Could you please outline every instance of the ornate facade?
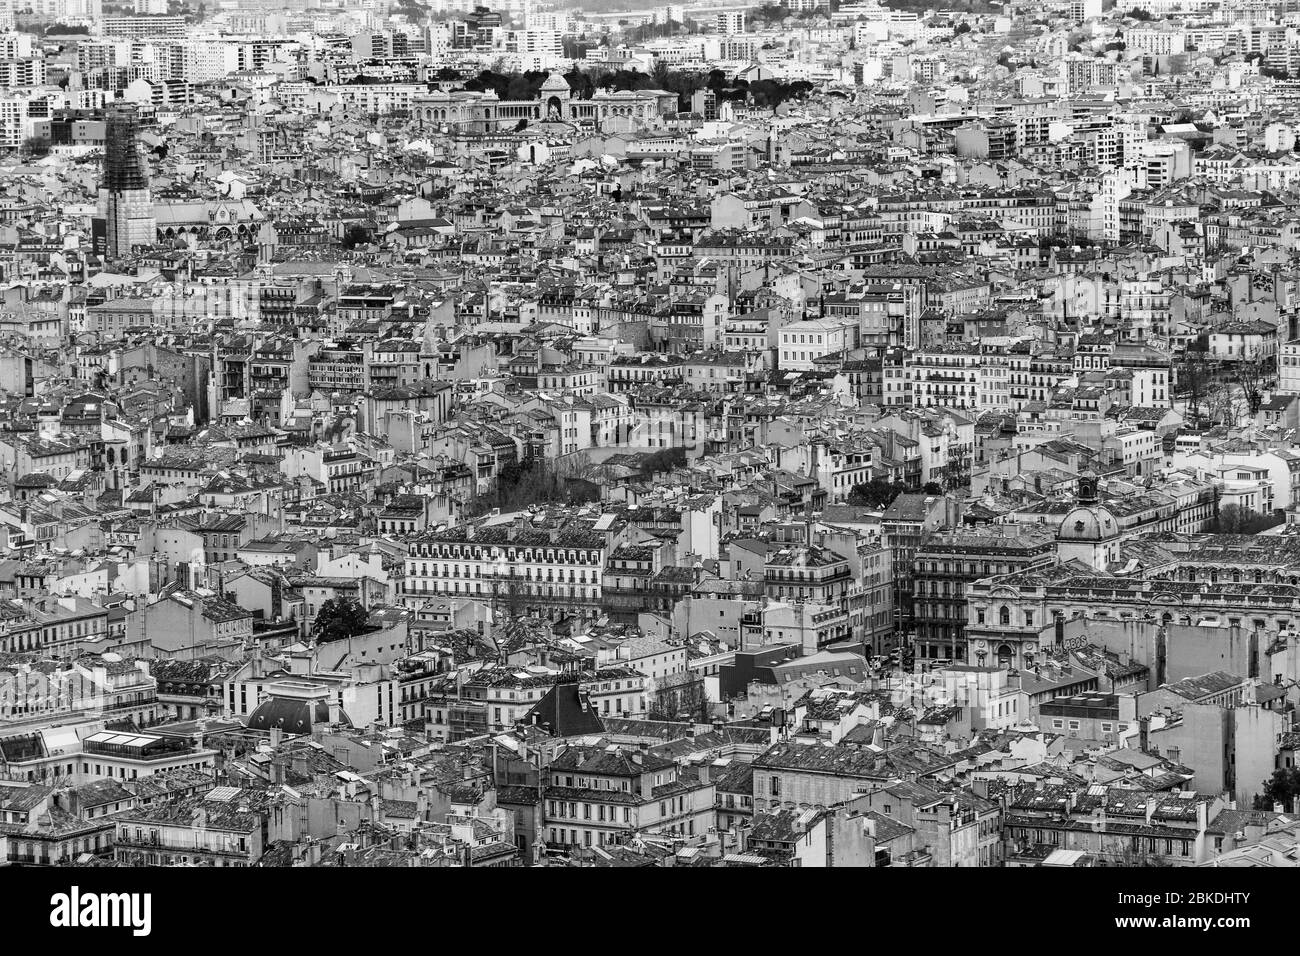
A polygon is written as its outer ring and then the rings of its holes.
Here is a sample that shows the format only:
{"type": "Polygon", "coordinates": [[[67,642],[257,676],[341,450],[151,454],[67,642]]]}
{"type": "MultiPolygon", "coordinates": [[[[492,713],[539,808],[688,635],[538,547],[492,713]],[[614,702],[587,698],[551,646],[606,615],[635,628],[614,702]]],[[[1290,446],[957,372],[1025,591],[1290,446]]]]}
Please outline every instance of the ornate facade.
{"type": "Polygon", "coordinates": [[[551,74],[543,85],[536,100],[501,100],[491,91],[480,92],[463,90],[447,91],[437,90],[414,96],[411,102],[411,115],[424,126],[449,127],[462,132],[485,133],[515,126],[521,120],[532,122],[561,122],[575,124],[599,124],[608,119],[625,118],[642,123],[651,122],[664,113],[677,109],[677,94],[659,90],[599,92],[589,99],[574,99],[567,81],[558,74],[551,74]]]}
{"type": "Polygon", "coordinates": [[[1168,623],[1234,625],[1271,634],[1300,626],[1300,542],[1293,538],[1212,534],[1184,535],[1168,534],[1141,539],[1143,559],[1133,558],[1134,570],[1123,575],[1086,572],[1075,562],[979,580],[970,585],[966,632],[969,660],[979,660],[981,655],[1019,667],[1029,666],[1055,642],[1055,622],[1074,618],[1093,619],[1143,618],[1168,623]]]}

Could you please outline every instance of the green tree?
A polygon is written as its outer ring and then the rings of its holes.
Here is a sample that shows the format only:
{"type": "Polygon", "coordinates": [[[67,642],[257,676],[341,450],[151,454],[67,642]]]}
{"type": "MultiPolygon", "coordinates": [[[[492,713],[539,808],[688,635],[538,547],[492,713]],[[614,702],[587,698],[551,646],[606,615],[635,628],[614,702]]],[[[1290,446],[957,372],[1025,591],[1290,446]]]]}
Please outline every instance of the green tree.
{"type": "Polygon", "coordinates": [[[311,634],[316,643],[324,643],[346,639],[365,632],[368,628],[368,613],[359,602],[346,598],[337,598],[324,601],[313,623],[311,634]]]}

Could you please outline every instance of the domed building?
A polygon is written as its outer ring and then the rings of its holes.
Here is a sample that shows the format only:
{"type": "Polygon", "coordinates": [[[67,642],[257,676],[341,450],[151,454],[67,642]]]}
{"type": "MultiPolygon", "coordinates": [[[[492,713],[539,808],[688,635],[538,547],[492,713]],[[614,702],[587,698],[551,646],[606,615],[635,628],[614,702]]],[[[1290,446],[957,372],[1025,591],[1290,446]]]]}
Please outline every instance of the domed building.
{"type": "Polygon", "coordinates": [[[602,89],[594,92],[590,99],[575,98],[568,82],[561,73],[551,72],[541,85],[534,100],[502,100],[491,89],[483,91],[435,89],[411,96],[410,115],[422,126],[441,127],[463,133],[478,134],[509,131],[522,120],[529,124],[546,122],[588,125],[600,130],[613,123],[608,132],[659,125],[659,117],[678,110],[678,96],[674,92],[656,89],[611,91],[602,89]]]}
{"type": "Polygon", "coordinates": [[[1057,532],[1057,553],[1061,563],[1077,559],[1100,571],[1119,556],[1120,534],[1119,524],[1113,513],[1098,502],[1098,477],[1091,473],[1085,473],[1079,477],[1078,505],[1066,514],[1057,532]]]}
{"type": "Polygon", "coordinates": [[[279,680],[267,686],[267,698],[258,705],[250,715],[247,724],[248,729],[268,732],[276,730],[289,735],[309,735],[313,727],[336,723],[351,725],[347,715],[340,709],[331,714],[330,691],[328,686],[299,680],[279,680]]]}
{"type": "Polygon", "coordinates": [[[571,88],[564,76],[556,72],[551,72],[541,87],[539,93],[539,99],[543,105],[543,111],[542,118],[551,121],[563,121],[568,119],[569,103],[571,96],[571,88]]]}

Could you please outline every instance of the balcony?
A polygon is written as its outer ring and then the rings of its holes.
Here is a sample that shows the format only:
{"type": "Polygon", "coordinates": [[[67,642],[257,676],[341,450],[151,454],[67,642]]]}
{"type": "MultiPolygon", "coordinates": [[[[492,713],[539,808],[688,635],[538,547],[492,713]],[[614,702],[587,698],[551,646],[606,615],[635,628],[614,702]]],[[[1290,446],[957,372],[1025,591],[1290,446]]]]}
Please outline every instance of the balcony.
{"type": "Polygon", "coordinates": [[[140,852],[179,855],[194,857],[218,857],[236,859],[247,859],[249,855],[248,848],[241,849],[234,847],[215,848],[206,846],[184,845],[152,841],[147,838],[140,840],[132,838],[119,838],[114,841],[114,849],[140,852]]]}

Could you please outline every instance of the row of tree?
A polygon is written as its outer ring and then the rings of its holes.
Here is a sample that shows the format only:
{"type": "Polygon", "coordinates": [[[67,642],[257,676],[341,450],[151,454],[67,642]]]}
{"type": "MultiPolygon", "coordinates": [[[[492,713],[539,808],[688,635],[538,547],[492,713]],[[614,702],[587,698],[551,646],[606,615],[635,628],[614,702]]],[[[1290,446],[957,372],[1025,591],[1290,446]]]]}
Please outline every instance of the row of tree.
{"type": "MultiPolygon", "coordinates": [[[[846,499],[846,503],[852,506],[869,508],[878,510],[886,508],[900,495],[906,492],[913,492],[917,490],[901,482],[893,482],[878,478],[874,478],[867,482],[855,484],[846,499]]],[[[919,491],[928,495],[941,495],[944,489],[939,482],[927,482],[919,491]]]]}
{"type": "Polygon", "coordinates": [[[496,508],[504,512],[517,511],[532,505],[554,503],[577,503],[599,499],[599,493],[580,480],[586,478],[586,465],[570,463],[561,465],[551,460],[531,459],[508,464],[499,471],[492,490],[473,499],[466,508],[467,516],[471,517],[485,514],[496,508]]]}
{"type": "MultiPolygon", "coordinates": [[[[529,506],[553,503],[579,503],[600,500],[600,488],[608,473],[604,465],[595,465],[585,453],[558,459],[533,459],[512,463],[502,468],[498,474],[492,490],[473,499],[466,508],[466,514],[471,517],[484,514],[495,508],[505,512],[520,510],[529,506]]],[[[647,478],[683,467],[687,460],[686,448],[674,447],[642,455],[638,462],[638,471],[647,478]]]]}
{"type": "MultiPolygon", "coordinates": [[[[706,89],[714,93],[718,101],[752,102],[756,107],[774,109],[788,100],[806,98],[815,88],[810,82],[801,80],[790,82],[773,79],[732,81],[724,71],[716,69],[708,72],[673,70],[660,61],[650,73],[624,69],[595,68],[586,70],[574,69],[563,75],[574,98],[589,99],[598,91],[612,92],[662,90],[678,94],[678,111],[688,111],[695,92],[706,89]]],[[[508,72],[489,68],[464,81],[464,89],[476,92],[493,92],[499,99],[513,101],[538,100],[543,85],[550,74],[546,71],[508,72]]],[[[435,73],[434,80],[453,83],[464,78],[456,70],[445,68],[435,73]]],[[[378,78],[359,75],[353,83],[379,82],[378,78]]]]}
{"type": "Polygon", "coordinates": [[[1262,406],[1265,395],[1276,377],[1276,361],[1271,357],[1251,356],[1230,364],[1211,360],[1202,342],[1195,347],[1189,347],[1177,367],[1177,388],[1186,397],[1188,417],[1193,423],[1225,424],[1236,427],[1244,417],[1256,415],[1262,406]]]}

